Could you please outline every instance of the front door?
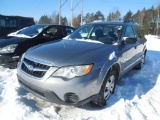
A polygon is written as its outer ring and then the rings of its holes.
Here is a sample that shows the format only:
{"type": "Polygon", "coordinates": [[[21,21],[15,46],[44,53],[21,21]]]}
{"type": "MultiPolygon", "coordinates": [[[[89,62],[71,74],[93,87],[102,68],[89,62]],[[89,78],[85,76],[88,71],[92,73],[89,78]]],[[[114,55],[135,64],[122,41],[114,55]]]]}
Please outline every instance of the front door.
{"type": "MultiPolygon", "coordinates": [[[[125,44],[123,48],[123,52],[125,56],[123,60],[123,70],[126,71],[126,70],[131,68],[134,64],[135,62],[136,64],[137,56],[136,58],[137,54],[137,49],[138,51],[137,46],[137,42],[134,44],[125,44]]],[[[127,37],[128,38],[136,38],[135,34],[133,30],[132,26],[127,26],[125,30],[125,32],[123,38],[127,37]]]]}

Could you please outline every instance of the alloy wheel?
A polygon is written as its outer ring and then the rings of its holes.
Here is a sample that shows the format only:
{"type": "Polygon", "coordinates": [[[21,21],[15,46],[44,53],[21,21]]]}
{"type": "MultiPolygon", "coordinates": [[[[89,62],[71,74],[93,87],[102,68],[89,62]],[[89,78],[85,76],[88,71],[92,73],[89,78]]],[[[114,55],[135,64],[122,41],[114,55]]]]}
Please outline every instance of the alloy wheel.
{"type": "Polygon", "coordinates": [[[109,97],[110,97],[113,92],[115,83],[115,76],[113,75],[111,75],[107,81],[104,91],[104,97],[106,101],[109,97]]]}

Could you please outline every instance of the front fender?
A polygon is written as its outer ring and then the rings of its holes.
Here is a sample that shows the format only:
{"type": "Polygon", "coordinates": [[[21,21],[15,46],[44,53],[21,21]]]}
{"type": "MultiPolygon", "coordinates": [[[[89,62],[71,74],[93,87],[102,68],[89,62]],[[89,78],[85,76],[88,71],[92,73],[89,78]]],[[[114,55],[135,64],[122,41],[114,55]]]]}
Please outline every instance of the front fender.
{"type": "Polygon", "coordinates": [[[97,84],[99,87],[98,86],[98,91],[100,91],[102,85],[105,77],[109,71],[112,67],[112,66],[116,64],[118,60],[119,59],[115,56],[113,59],[106,61],[102,68],[101,69],[100,73],[97,80],[97,84]]]}

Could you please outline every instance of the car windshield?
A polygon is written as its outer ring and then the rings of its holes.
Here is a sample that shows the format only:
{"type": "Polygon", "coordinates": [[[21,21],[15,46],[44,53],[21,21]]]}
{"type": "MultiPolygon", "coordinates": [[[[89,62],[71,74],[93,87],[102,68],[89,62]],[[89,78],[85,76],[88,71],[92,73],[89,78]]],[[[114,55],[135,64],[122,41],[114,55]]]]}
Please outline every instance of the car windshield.
{"type": "Polygon", "coordinates": [[[83,26],[78,29],[72,34],[70,36],[71,39],[78,39],[89,40],[93,40],[104,43],[105,44],[112,44],[118,41],[120,38],[122,30],[122,26],[121,25],[117,25],[103,24],[88,24],[83,26]]]}
{"type": "Polygon", "coordinates": [[[35,25],[31,26],[22,30],[16,34],[21,34],[31,37],[33,37],[37,35],[43,31],[43,29],[47,27],[47,25],[35,25]]]}

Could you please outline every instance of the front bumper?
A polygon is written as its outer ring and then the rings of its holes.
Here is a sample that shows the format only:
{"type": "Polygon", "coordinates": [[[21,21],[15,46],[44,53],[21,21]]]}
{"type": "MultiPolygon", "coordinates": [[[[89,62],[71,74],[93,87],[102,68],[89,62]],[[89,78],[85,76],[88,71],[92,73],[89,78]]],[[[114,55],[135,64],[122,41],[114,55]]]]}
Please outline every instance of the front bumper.
{"type": "Polygon", "coordinates": [[[56,78],[51,76],[52,74],[56,69],[54,68],[48,71],[43,78],[39,79],[38,79],[23,72],[20,68],[20,65],[17,70],[17,75],[20,85],[25,89],[36,96],[40,98],[54,103],[67,105],[80,106],[85,104],[89,102],[90,101],[94,100],[99,92],[100,87],[97,82],[97,75],[95,75],[95,72],[92,74],[84,76],[78,77],[76,77],[70,80],[68,80],[61,78],[56,78]],[[65,97],[67,96],[68,98],[65,97]]]}
{"type": "Polygon", "coordinates": [[[95,99],[97,95],[94,95],[82,101],[81,101],[74,103],[69,102],[61,100],[53,91],[46,90],[30,84],[29,83],[25,83],[20,80],[18,80],[20,85],[29,92],[38,97],[44,100],[58,104],[66,105],[81,106],[82,106],[87,103],[95,99]]]}
{"type": "Polygon", "coordinates": [[[20,58],[19,56],[15,56],[11,54],[7,55],[0,55],[0,65],[5,67],[12,68],[16,68],[17,66],[17,64],[20,58]]]}

